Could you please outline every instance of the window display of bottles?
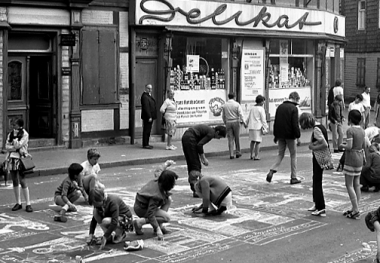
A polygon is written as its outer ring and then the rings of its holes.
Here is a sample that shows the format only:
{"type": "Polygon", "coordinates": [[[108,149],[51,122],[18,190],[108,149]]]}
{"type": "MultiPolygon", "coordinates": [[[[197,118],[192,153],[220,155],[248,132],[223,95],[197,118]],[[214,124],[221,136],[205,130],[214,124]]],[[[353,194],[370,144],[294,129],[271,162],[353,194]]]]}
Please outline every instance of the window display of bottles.
{"type": "Polygon", "coordinates": [[[269,72],[269,87],[272,88],[286,88],[303,87],[310,86],[310,82],[311,81],[306,78],[306,69],[304,70],[300,69],[302,68],[293,67],[289,64],[287,73],[285,69],[285,74],[288,74],[285,82],[283,77],[282,79],[280,68],[279,70],[279,65],[272,65],[269,72]]]}
{"type": "Polygon", "coordinates": [[[185,72],[178,64],[176,67],[170,70],[170,88],[174,90],[198,90],[205,89],[203,90],[218,89],[225,89],[225,73],[223,69],[214,70],[214,68],[211,68],[210,72],[206,75],[190,72],[185,72]]]}

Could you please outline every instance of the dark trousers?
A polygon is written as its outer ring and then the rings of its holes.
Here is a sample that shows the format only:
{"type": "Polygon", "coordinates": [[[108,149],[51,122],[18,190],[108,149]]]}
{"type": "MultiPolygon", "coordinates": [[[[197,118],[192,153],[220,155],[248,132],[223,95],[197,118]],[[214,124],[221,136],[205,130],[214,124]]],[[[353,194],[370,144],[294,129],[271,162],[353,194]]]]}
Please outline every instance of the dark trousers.
{"type": "Polygon", "coordinates": [[[153,121],[152,122],[148,122],[150,121],[144,119],[143,122],[143,133],[142,146],[148,146],[149,144],[149,140],[151,132],[153,121]]]}
{"type": "MultiPolygon", "coordinates": [[[[185,157],[187,165],[188,173],[189,173],[194,170],[197,171],[201,172],[201,164],[198,152],[197,151],[197,141],[195,136],[192,131],[186,131],[182,137],[182,147],[185,157]]],[[[195,192],[194,185],[190,183],[190,187],[193,192],[195,192]]]]}
{"type": "Polygon", "coordinates": [[[363,167],[360,178],[360,183],[361,185],[370,187],[373,186],[380,187],[380,179],[378,176],[376,177],[373,175],[370,169],[370,167],[363,167]]]}
{"type": "Polygon", "coordinates": [[[315,204],[317,210],[320,210],[325,209],[325,204],[323,191],[322,186],[323,170],[318,163],[313,153],[313,200],[315,204]]]}

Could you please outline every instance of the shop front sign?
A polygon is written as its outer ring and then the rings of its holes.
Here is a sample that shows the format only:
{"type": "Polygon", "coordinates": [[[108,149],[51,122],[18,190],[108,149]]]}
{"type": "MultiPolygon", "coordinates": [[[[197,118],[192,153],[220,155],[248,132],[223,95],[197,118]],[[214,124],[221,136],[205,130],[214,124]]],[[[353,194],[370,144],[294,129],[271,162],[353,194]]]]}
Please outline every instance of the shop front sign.
{"type": "Polygon", "coordinates": [[[222,122],[222,107],[226,100],[226,95],[225,90],[185,90],[181,91],[175,91],[175,99],[177,103],[177,123],[182,124],[212,122],[222,122]]]}
{"type": "Polygon", "coordinates": [[[316,34],[321,33],[330,34],[345,37],[345,18],[322,10],[307,10],[303,9],[272,6],[266,6],[250,4],[250,5],[239,3],[224,3],[209,1],[201,1],[189,0],[185,1],[169,0],[141,0],[136,6],[136,18],[135,23],[140,25],[175,26],[190,26],[220,28],[240,28],[298,32],[311,32],[316,34]]]}

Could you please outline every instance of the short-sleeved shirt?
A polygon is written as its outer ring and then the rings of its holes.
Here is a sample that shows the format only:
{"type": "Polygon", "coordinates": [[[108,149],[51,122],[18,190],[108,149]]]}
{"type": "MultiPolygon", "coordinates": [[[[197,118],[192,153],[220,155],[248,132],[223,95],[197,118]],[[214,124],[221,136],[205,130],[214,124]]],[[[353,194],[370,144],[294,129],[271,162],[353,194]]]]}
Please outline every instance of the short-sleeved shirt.
{"type": "Polygon", "coordinates": [[[362,103],[357,103],[353,102],[349,104],[349,106],[348,111],[350,112],[352,110],[357,110],[361,113],[364,113],[365,111],[364,107],[362,103]]]}
{"type": "Polygon", "coordinates": [[[80,173],[84,176],[90,175],[92,174],[97,175],[100,171],[101,170],[99,165],[98,163],[93,166],[90,164],[88,160],[81,164],[83,168],[82,172],[80,173]]]}

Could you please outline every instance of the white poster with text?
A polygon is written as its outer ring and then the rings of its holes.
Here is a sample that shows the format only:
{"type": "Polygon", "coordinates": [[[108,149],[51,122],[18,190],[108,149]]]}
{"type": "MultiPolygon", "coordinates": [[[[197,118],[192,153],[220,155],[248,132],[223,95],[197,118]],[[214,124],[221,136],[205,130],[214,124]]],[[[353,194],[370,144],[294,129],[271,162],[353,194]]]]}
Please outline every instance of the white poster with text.
{"type": "Polygon", "coordinates": [[[257,95],[263,95],[264,89],[264,54],[263,50],[254,49],[250,48],[243,48],[242,54],[241,65],[241,101],[255,101],[257,95]]]}

